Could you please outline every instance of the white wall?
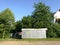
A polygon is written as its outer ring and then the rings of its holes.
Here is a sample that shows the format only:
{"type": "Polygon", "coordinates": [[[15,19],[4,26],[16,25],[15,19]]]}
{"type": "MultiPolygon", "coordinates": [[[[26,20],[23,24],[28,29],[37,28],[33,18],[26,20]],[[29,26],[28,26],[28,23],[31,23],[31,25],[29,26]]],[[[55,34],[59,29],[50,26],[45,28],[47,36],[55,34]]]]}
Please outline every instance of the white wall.
{"type": "Polygon", "coordinates": [[[46,38],[46,32],[47,28],[44,28],[40,29],[22,29],[22,38],[46,38]]]}
{"type": "Polygon", "coordinates": [[[56,19],[60,19],[60,11],[58,10],[54,15],[54,24],[56,21],[56,19]]]}
{"type": "Polygon", "coordinates": [[[54,18],[60,18],[60,11],[58,11],[54,14],[54,18]]]}

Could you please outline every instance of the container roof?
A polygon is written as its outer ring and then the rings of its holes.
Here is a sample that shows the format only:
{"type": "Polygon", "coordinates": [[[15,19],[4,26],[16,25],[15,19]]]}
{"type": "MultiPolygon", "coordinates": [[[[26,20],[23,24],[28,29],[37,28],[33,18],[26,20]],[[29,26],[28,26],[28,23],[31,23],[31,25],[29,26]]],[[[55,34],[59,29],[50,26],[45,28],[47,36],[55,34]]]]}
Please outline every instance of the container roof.
{"type": "Polygon", "coordinates": [[[37,29],[29,28],[22,28],[22,30],[47,30],[47,28],[41,28],[37,29]]]}

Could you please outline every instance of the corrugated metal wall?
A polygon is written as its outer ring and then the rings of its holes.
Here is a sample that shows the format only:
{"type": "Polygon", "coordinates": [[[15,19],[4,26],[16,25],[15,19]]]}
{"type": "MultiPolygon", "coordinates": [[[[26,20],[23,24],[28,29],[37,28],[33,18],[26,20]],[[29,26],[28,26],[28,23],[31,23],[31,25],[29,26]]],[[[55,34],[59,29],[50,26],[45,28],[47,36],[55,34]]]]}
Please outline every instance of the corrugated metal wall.
{"type": "Polygon", "coordinates": [[[34,30],[30,29],[22,29],[22,38],[46,38],[46,30],[48,29],[32,29],[34,30]]]}

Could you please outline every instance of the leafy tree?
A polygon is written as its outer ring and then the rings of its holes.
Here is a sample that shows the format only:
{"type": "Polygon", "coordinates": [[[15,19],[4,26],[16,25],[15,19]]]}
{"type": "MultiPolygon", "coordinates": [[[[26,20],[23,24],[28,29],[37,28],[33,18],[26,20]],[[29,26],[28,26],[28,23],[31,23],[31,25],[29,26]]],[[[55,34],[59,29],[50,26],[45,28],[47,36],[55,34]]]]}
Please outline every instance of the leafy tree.
{"type": "Polygon", "coordinates": [[[22,28],[32,28],[32,24],[33,18],[30,16],[26,16],[28,17],[23,17],[21,23],[22,21],[22,28]]]}
{"type": "Polygon", "coordinates": [[[18,31],[22,32],[21,27],[22,29],[21,21],[20,20],[16,22],[16,24],[15,28],[16,32],[20,32],[18,31]]]}
{"type": "Polygon", "coordinates": [[[52,12],[51,14],[49,6],[46,6],[44,3],[40,2],[40,3],[34,5],[35,11],[34,9],[33,16],[33,17],[40,21],[51,21],[53,17],[52,16],[52,12]]]}
{"type": "Polygon", "coordinates": [[[4,25],[2,24],[0,24],[0,38],[2,38],[3,29],[4,25]]]}
{"type": "MultiPolygon", "coordinates": [[[[0,24],[1,24],[5,25],[3,27],[3,33],[2,38],[4,38],[6,33],[10,32],[10,30],[14,28],[14,24],[15,20],[13,14],[9,8],[5,9],[2,13],[1,11],[0,18],[0,24]]],[[[8,34],[7,38],[9,36],[8,34]]]]}
{"type": "Polygon", "coordinates": [[[33,21],[35,29],[37,25],[37,28],[41,28],[44,27],[44,22],[49,22],[53,19],[52,12],[51,14],[49,6],[46,6],[44,3],[40,2],[40,3],[34,5],[35,10],[34,11],[32,17],[35,18],[34,23],[33,21]]]}
{"type": "Polygon", "coordinates": [[[59,34],[60,30],[60,25],[58,24],[51,23],[47,23],[46,26],[48,28],[47,33],[47,37],[50,38],[59,38],[60,36],[60,32],[59,34]]]}
{"type": "MultiPolygon", "coordinates": [[[[34,25],[34,28],[45,28],[43,27],[48,28],[47,33],[47,37],[50,37],[48,38],[52,37],[51,38],[54,37],[60,37],[60,32],[59,34],[60,30],[60,25],[58,24],[56,24],[52,23],[53,17],[53,13],[50,12],[50,10],[49,6],[47,6],[43,3],[41,2],[37,4],[36,3],[34,7],[35,9],[33,13],[32,17],[35,18],[34,23],[33,21],[34,25]]],[[[59,21],[58,20],[58,22],[59,22],[59,21]]]]}

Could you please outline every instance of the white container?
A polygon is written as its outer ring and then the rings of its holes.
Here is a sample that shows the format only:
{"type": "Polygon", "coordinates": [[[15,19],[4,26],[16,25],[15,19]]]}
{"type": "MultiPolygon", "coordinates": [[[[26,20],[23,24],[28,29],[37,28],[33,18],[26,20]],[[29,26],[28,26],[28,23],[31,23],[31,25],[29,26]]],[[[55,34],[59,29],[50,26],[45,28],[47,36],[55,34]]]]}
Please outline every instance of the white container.
{"type": "Polygon", "coordinates": [[[22,38],[46,38],[46,32],[47,28],[43,28],[39,29],[22,29],[22,38]]]}

